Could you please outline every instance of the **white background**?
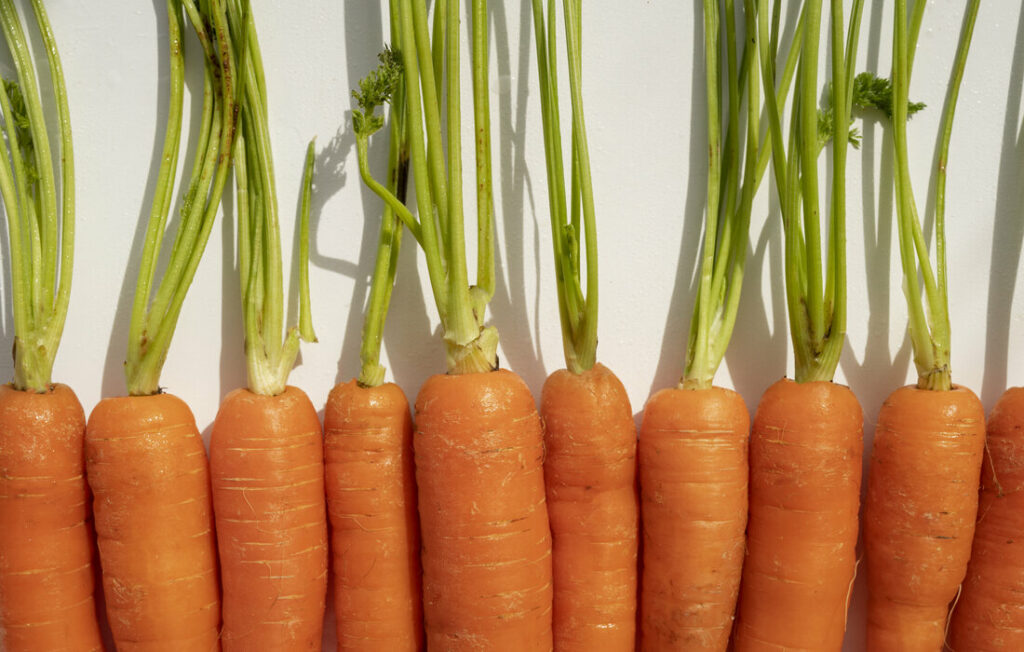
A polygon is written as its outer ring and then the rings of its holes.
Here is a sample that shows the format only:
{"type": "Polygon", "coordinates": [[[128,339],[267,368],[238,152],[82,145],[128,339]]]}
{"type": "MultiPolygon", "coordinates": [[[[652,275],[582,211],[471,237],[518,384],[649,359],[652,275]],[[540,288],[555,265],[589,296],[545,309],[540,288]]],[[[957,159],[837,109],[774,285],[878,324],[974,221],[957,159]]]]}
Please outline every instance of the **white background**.
{"type": "MultiPolygon", "coordinates": [[[[600,357],[624,382],[637,413],[651,392],[674,383],[681,373],[707,182],[701,4],[671,0],[595,1],[584,4],[584,89],[600,235],[601,288],[600,357]]],[[[73,125],[78,196],[78,238],[72,302],[53,379],[73,385],[88,413],[99,398],[125,392],[122,370],[131,300],[165,124],[168,82],[165,3],[124,0],[93,2],[47,2],[65,67],[73,125]]],[[[304,146],[311,136],[318,137],[312,224],[312,292],[318,344],[306,346],[291,379],[321,407],[332,384],[357,374],[360,332],[381,204],[359,181],[350,122],[350,89],[374,66],[387,29],[386,4],[364,0],[253,1],[266,69],[285,251],[289,255],[304,146]]],[[[989,409],[1007,385],[1022,383],[1022,308],[1014,303],[1024,221],[1021,216],[1023,151],[1019,133],[1024,53],[1024,16],[1017,2],[987,2],[982,6],[952,142],[947,206],[954,381],[975,389],[989,409]]],[[[563,365],[552,267],[542,138],[529,1],[492,2],[491,92],[499,269],[498,290],[490,313],[502,336],[501,359],[538,393],[546,375],[563,365]]],[[[864,146],[849,157],[849,336],[836,379],[850,385],[863,403],[868,446],[879,405],[888,392],[913,379],[893,221],[889,142],[871,117],[860,125],[864,146]]],[[[217,223],[182,314],[160,384],[189,402],[205,435],[224,394],[245,383],[237,277],[234,264],[230,200],[227,219],[217,223]]],[[[739,389],[753,412],[762,390],[792,369],[782,283],[782,241],[768,176],[755,203],[749,264],[738,324],[718,382],[739,389]]],[[[407,237],[384,346],[385,365],[411,397],[427,376],[445,369],[423,265],[407,237]]],[[[930,106],[910,123],[910,149],[919,205],[925,211],[937,128],[965,2],[929,2],[910,94],[930,106]]],[[[865,12],[858,67],[886,74],[890,65],[891,3],[868,2],[865,12]]],[[[864,587],[857,582],[845,649],[862,650],[864,587]]],[[[9,350],[12,337],[9,280],[4,276],[0,349],[9,350]]],[[[201,68],[196,41],[189,37],[189,91],[201,91],[201,68]]],[[[383,175],[386,146],[381,138],[371,154],[374,170],[383,175]]],[[[465,109],[466,157],[472,159],[470,110],[465,109]]],[[[11,362],[3,356],[0,377],[11,377],[11,362]]],[[[469,85],[468,48],[464,47],[464,82],[469,85]]],[[[467,193],[467,216],[475,215],[472,193],[467,193]]],[[[191,146],[180,165],[191,165],[191,146]]]]}

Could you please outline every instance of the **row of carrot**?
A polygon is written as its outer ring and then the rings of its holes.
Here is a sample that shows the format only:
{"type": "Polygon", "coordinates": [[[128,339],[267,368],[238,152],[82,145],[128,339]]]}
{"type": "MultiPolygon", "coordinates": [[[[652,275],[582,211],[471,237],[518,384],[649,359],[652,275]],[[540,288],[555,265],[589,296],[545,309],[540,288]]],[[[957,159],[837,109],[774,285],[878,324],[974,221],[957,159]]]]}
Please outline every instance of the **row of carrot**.
{"type": "Polygon", "coordinates": [[[790,50],[780,50],[780,3],[704,0],[709,166],[703,257],[683,379],[649,400],[638,436],[623,385],[597,359],[597,232],[581,86],[582,6],[566,0],[561,11],[571,102],[567,165],[559,105],[557,4],[532,0],[557,284],[567,368],[549,376],[537,407],[524,382],[497,364],[498,332],[484,320],[495,287],[486,1],[470,2],[478,254],[476,283],[468,281],[462,194],[460,51],[461,3],[391,0],[391,47],[357,91],[353,122],[361,177],[384,205],[358,378],[333,389],[322,428],[309,397],[286,382],[301,340],[314,341],[306,273],[313,148],[309,146],[300,220],[300,319],[283,337],[283,277],[266,92],[252,6],[245,0],[168,0],[171,88],[167,135],[136,291],[126,366],[129,397],[103,399],[87,420],[73,392],[49,379],[69,297],[74,227],[73,155],[63,74],[42,0],[31,2],[46,49],[61,131],[60,203],[36,79],[15,5],[0,0],[0,20],[20,78],[0,92],[8,152],[0,164],[0,183],[10,232],[16,379],[0,393],[0,612],[5,650],[102,650],[93,592],[93,521],[109,625],[119,650],[314,649],[319,646],[329,567],[334,574],[339,649],[650,649],[840,649],[856,560],[863,427],[861,407],[849,389],[831,382],[846,334],[845,169],[854,108],[882,110],[893,134],[899,232],[919,384],[895,391],[879,414],[864,517],[870,597],[868,648],[938,650],[946,643],[950,603],[959,596],[947,642],[956,650],[1020,648],[1013,569],[1020,393],[1008,393],[992,415],[985,473],[984,413],[975,395],[951,384],[943,206],[949,135],[979,1],[969,2],[940,142],[934,274],[910,186],[906,140],[911,64],[926,2],[895,1],[893,79],[853,74],[863,2],[831,2],[831,80],[825,110],[818,107],[822,0],[801,3],[790,50]],[[213,427],[208,460],[188,406],[159,389],[159,377],[178,315],[233,169],[248,387],[226,396],[213,427]],[[752,422],[738,394],[712,385],[737,316],[753,197],[771,164],[786,241],[786,287],[797,374],[768,388],[752,422]],[[423,250],[442,326],[448,369],[421,387],[412,417],[402,390],[386,382],[379,351],[401,240],[406,230],[423,250]],[[205,78],[194,165],[163,278],[156,277],[180,148],[186,23],[204,51],[205,78]],[[833,157],[824,253],[817,162],[823,150],[833,157]],[[387,125],[390,168],[383,184],[374,178],[367,151],[387,125]],[[984,479],[983,514],[975,531],[979,474],[984,479]],[[409,180],[415,184],[415,213],[405,200],[409,180]]]}

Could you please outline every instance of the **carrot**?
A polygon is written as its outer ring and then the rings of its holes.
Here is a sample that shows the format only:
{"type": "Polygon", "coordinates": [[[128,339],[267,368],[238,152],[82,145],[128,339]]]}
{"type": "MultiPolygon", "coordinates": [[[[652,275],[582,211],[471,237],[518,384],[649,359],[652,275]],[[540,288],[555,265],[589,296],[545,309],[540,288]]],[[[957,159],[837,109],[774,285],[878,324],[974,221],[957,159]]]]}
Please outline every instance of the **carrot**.
{"type": "Polygon", "coordinates": [[[544,476],[553,543],[554,633],[556,648],[564,650],[633,650],[635,638],[637,603],[638,502],[636,480],[636,430],[626,391],[616,376],[598,362],[589,369],[578,374],[565,369],[551,373],[543,387],[540,410],[545,426],[544,476]]]}
{"type": "Polygon", "coordinates": [[[741,397],[731,390],[715,387],[701,390],[671,388],[658,391],[645,405],[638,449],[644,536],[641,606],[642,650],[694,649],[725,650],[731,633],[744,555],[747,514],[749,414],[741,397]]]}
{"type": "Polygon", "coordinates": [[[117,650],[219,650],[220,601],[206,453],[191,411],[182,400],[170,394],[102,399],[89,417],[86,444],[89,481],[92,493],[108,618],[117,650]]]}
{"type": "Polygon", "coordinates": [[[581,89],[582,5],[565,2],[565,48],[568,61],[571,104],[571,188],[567,194],[560,130],[555,2],[549,4],[546,16],[541,0],[534,0],[533,8],[549,191],[549,202],[555,264],[561,272],[555,276],[567,369],[552,372],[544,384],[539,411],[545,424],[545,482],[553,543],[553,645],[560,650],[632,650],[636,639],[637,597],[638,504],[636,477],[636,430],[629,401],[623,385],[610,370],[596,361],[598,289],[596,221],[581,89]],[[586,251],[586,295],[583,291],[579,234],[586,251]]]}
{"type": "MultiPolygon", "coordinates": [[[[783,131],[774,64],[777,58],[779,14],[770,17],[766,2],[757,7],[757,40],[771,143],[771,154],[785,237],[786,298],[795,360],[795,380],[782,379],[765,390],[755,414],[750,439],[749,521],[734,642],[736,650],[787,649],[840,650],[843,642],[849,597],[855,572],[862,447],[862,410],[850,389],[832,382],[847,331],[845,181],[852,106],[859,103],[853,70],[864,3],[855,1],[845,37],[843,2],[832,0],[830,16],[831,75],[829,105],[822,115],[818,109],[818,78],[822,0],[808,0],[801,5],[801,32],[789,50],[799,56],[790,132],[783,131]],[[832,171],[826,252],[823,257],[817,156],[831,140],[832,171]]],[[[754,15],[753,1],[747,0],[748,15],[754,15]]]]}
{"type": "MultiPolygon", "coordinates": [[[[865,545],[868,562],[868,645],[871,650],[943,649],[950,603],[957,597],[971,551],[978,501],[978,481],[985,445],[984,411],[979,400],[969,389],[956,387],[948,391],[932,391],[907,385],[889,396],[880,410],[872,453],[865,518],[865,545]]],[[[984,649],[970,646],[959,649],[984,649]]]]}
{"type": "Polygon", "coordinates": [[[750,512],[747,559],[744,564],[736,638],[737,649],[758,649],[766,642],[790,649],[839,650],[842,646],[847,610],[855,569],[862,452],[862,410],[853,393],[846,387],[826,381],[800,383],[784,379],[773,384],[762,397],[751,429],[750,512]]]}
{"type": "MultiPolygon", "coordinates": [[[[486,308],[495,291],[488,76],[487,1],[472,1],[472,51],[477,209],[477,283],[469,285],[465,241],[462,188],[460,53],[458,39],[444,37],[459,33],[460,4],[436,3],[432,38],[424,0],[394,0],[391,6],[397,50],[400,54],[410,161],[416,192],[418,217],[361,165],[362,178],[393,210],[423,250],[445,342],[448,374],[429,377],[417,396],[413,442],[421,528],[425,633],[428,648],[545,650],[551,648],[551,540],[544,492],[542,427],[531,396],[523,381],[509,370],[497,371],[498,330],[485,324],[486,308]],[[441,112],[445,115],[446,131],[441,130],[441,112]]],[[[354,118],[357,133],[383,120],[361,111],[354,118]]],[[[362,102],[372,88],[361,88],[362,102]]]]}
{"type": "Polygon", "coordinates": [[[35,22],[44,44],[60,131],[59,166],[55,171],[36,72],[19,15],[11,0],[1,0],[0,21],[18,80],[2,80],[0,94],[5,145],[0,156],[0,193],[8,229],[11,298],[14,326],[14,382],[0,387],[0,647],[10,652],[43,650],[80,651],[103,650],[95,601],[93,529],[84,462],[85,415],[75,394],[68,386],[51,382],[52,370],[68,310],[74,251],[75,194],[73,152],[67,95],[60,57],[42,0],[32,1],[35,22]],[[58,203],[57,180],[62,182],[58,203]]]}
{"type": "Polygon", "coordinates": [[[1021,587],[1024,580],[1024,550],[1021,545],[1024,534],[1024,477],[1021,473],[1020,453],[1022,445],[1021,433],[1024,422],[1024,388],[1016,387],[1007,390],[999,399],[988,418],[978,515],[966,576],[954,607],[948,639],[948,647],[953,651],[982,650],[1024,650],[1024,603],[1021,598],[1021,587]]]}
{"type": "Polygon", "coordinates": [[[412,452],[412,422],[408,403],[402,390],[393,382],[365,388],[353,380],[335,387],[330,393],[324,415],[327,494],[331,527],[332,569],[339,650],[415,650],[422,649],[423,638],[418,523],[412,452]]]}
{"type": "Polygon", "coordinates": [[[321,429],[316,410],[304,392],[290,385],[280,394],[269,396],[242,389],[231,392],[222,402],[211,433],[210,463],[223,592],[223,628],[221,633],[224,649],[296,650],[320,649],[327,576],[327,545],[321,429]]]}
{"type": "Polygon", "coordinates": [[[428,649],[491,649],[540,650],[552,648],[551,538],[544,495],[542,428],[529,391],[521,379],[506,369],[487,373],[432,376],[422,387],[416,402],[415,457],[419,507],[423,537],[424,604],[428,649]]]}
{"type": "Polygon", "coordinates": [[[93,503],[107,610],[115,645],[119,651],[193,650],[205,652],[219,648],[220,596],[208,466],[203,443],[190,410],[180,399],[160,391],[159,378],[183,302],[207,242],[230,168],[235,125],[233,49],[221,0],[204,0],[197,5],[168,0],[170,102],[164,148],[145,240],[129,328],[129,344],[125,369],[129,397],[103,399],[92,411],[86,427],[86,474],[94,495],[93,503]],[[194,163],[174,243],[162,279],[154,286],[156,268],[174,188],[181,134],[184,79],[183,8],[205,54],[206,87],[194,163]]]}
{"type": "Polygon", "coordinates": [[[225,650],[278,650],[317,649],[321,644],[327,585],[327,528],[322,431],[316,410],[303,390],[286,385],[302,341],[316,342],[311,319],[308,274],[308,226],[315,150],[312,141],[307,147],[300,210],[298,267],[300,271],[299,324],[282,334],[284,322],[284,295],[277,199],[268,122],[266,84],[251,4],[246,0],[227,0],[227,19],[234,42],[239,82],[239,123],[235,161],[237,234],[247,387],[230,392],[222,401],[211,431],[210,456],[213,499],[223,591],[223,626],[221,636],[225,650]]]}
{"type": "MultiPolygon", "coordinates": [[[[418,526],[412,444],[413,428],[408,401],[399,386],[384,382],[385,370],[380,361],[383,328],[396,273],[402,231],[392,207],[385,203],[381,220],[378,249],[364,325],[359,378],[333,387],[325,409],[325,450],[328,511],[332,532],[334,595],[338,650],[420,650],[423,646],[423,635],[418,526]]],[[[375,186],[368,165],[369,139],[385,122],[374,114],[377,106],[385,101],[391,103],[388,179],[388,189],[404,206],[409,165],[408,132],[404,127],[404,91],[401,85],[401,63],[394,52],[387,48],[380,56],[381,66],[362,81],[354,94],[358,105],[353,114],[360,171],[370,188],[375,186]]],[[[393,12],[392,33],[399,29],[393,12]]]]}
{"type": "Polygon", "coordinates": [[[93,539],[88,489],[85,483],[83,443],[85,416],[73,391],[63,384],[54,384],[49,392],[20,391],[9,385],[0,386],[0,511],[0,622],[5,650],[102,650],[94,598],[93,539]]]}
{"type": "MultiPolygon", "coordinates": [[[[755,26],[748,13],[749,34],[737,35],[735,3],[727,2],[721,13],[718,0],[704,1],[704,23],[709,165],[703,249],[683,376],[676,388],[659,390],[645,405],[639,444],[642,520],[644,533],[641,605],[641,641],[643,650],[726,650],[739,592],[747,519],[749,414],[741,396],[712,384],[729,343],[738,311],[753,199],[769,161],[770,147],[765,147],[760,134],[760,86],[756,47],[749,45],[755,26]],[[724,91],[729,101],[725,131],[720,100],[724,91]],[[741,108],[746,106],[745,125],[741,124],[741,108]],[[720,59],[724,35],[726,60],[720,59]]],[[[786,61],[779,97],[785,98],[797,63],[794,49],[786,61]]]]}
{"type": "Polygon", "coordinates": [[[895,390],[880,409],[872,453],[864,520],[869,595],[866,643],[871,650],[942,650],[951,602],[956,598],[967,569],[978,503],[978,489],[984,446],[984,410],[974,393],[952,383],[944,205],[947,162],[955,110],[980,1],[974,0],[967,6],[941,125],[935,203],[936,264],[934,269],[925,243],[910,180],[907,129],[909,85],[914,54],[926,4],[915,1],[909,14],[906,0],[896,0],[892,75],[893,103],[890,123],[894,149],[897,220],[909,318],[909,330],[918,378],[918,384],[895,390]]]}

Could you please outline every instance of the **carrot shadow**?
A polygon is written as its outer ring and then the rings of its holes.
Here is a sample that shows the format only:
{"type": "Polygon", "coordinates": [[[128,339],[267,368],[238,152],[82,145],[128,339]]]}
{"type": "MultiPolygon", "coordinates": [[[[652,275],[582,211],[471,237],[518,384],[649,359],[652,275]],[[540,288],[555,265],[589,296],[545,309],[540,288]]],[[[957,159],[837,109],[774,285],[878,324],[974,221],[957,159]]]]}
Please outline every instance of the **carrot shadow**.
{"type": "Polygon", "coordinates": [[[1024,9],[1019,16],[1006,103],[1006,111],[999,165],[995,211],[995,219],[990,256],[991,262],[989,277],[984,370],[981,397],[984,404],[990,407],[1008,386],[1009,340],[1011,328],[1013,301],[1020,264],[1022,244],[1024,240],[1024,222],[1019,214],[1024,198],[1024,129],[1019,122],[1024,82],[1024,9]]]}

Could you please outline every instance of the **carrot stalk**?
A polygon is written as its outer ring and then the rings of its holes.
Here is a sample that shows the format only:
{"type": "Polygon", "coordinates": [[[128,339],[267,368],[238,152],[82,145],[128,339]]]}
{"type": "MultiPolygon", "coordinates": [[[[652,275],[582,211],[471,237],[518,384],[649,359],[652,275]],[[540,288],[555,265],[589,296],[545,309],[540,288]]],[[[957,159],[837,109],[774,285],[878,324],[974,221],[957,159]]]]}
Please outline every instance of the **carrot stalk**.
{"type": "Polygon", "coordinates": [[[541,395],[540,412],[545,425],[544,473],[553,542],[553,635],[557,650],[632,650],[636,638],[638,519],[636,472],[636,430],[628,397],[620,381],[607,367],[596,362],[598,293],[596,220],[582,97],[582,8],[580,3],[568,0],[563,5],[571,106],[570,184],[567,192],[561,140],[557,72],[558,67],[556,2],[549,2],[546,14],[541,0],[534,0],[533,6],[556,273],[556,282],[566,367],[548,376],[541,395]],[[581,238],[586,258],[585,293],[581,275],[581,238]]]}
{"type": "Polygon", "coordinates": [[[93,528],[84,462],[85,416],[72,389],[50,379],[67,312],[73,263],[75,202],[74,161],[66,86],[56,42],[45,8],[40,0],[32,1],[34,21],[44,44],[59,128],[60,165],[55,171],[35,67],[18,11],[10,0],[1,0],[0,22],[18,79],[0,82],[0,107],[6,144],[0,159],[0,195],[8,228],[14,333],[14,382],[0,387],[0,553],[0,627],[3,648],[12,652],[42,650],[102,650],[95,600],[93,528]]]}
{"type": "Polygon", "coordinates": [[[792,100],[789,135],[784,137],[781,101],[776,96],[779,2],[769,14],[768,2],[746,1],[747,14],[756,17],[760,64],[771,145],[771,156],[785,238],[786,295],[795,360],[795,382],[784,378],[770,386],[759,403],[751,431],[749,521],[735,636],[735,650],[778,648],[838,650],[842,647],[850,591],[855,573],[862,444],[862,413],[851,390],[832,382],[846,334],[845,193],[846,155],[849,142],[854,78],[849,72],[855,60],[863,1],[855,0],[847,32],[842,1],[830,2],[831,90],[827,110],[818,109],[818,71],[823,2],[815,0],[800,3],[802,32],[789,49],[798,53],[797,87],[792,100]],[[826,213],[828,224],[823,238],[817,156],[830,141],[832,158],[831,201],[826,213]]]}
{"type": "Polygon", "coordinates": [[[950,135],[979,3],[975,0],[968,4],[947,96],[939,143],[935,212],[936,267],[929,260],[910,180],[907,135],[907,100],[916,44],[926,3],[914,1],[909,18],[907,0],[897,0],[895,7],[892,83],[894,96],[892,120],[898,229],[909,314],[909,329],[918,375],[918,384],[895,390],[880,409],[872,454],[865,517],[865,546],[868,564],[868,646],[876,650],[939,649],[944,645],[951,602],[956,598],[967,570],[978,505],[978,486],[985,443],[984,410],[974,393],[951,382],[948,294],[946,274],[944,197],[950,135]]]}
{"type": "Polygon", "coordinates": [[[210,443],[210,467],[223,590],[223,626],[221,637],[225,650],[287,650],[316,648],[321,642],[327,580],[327,536],[322,431],[315,408],[304,391],[286,384],[298,352],[299,340],[316,341],[311,322],[308,275],[308,222],[315,144],[308,144],[303,178],[299,236],[300,324],[287,330],[282,338],[284,307],[283,278],[275,175],[270,143],[268,105],[262,61],[251,4],[246,0],[228,0],[227,13],[239,74],[239,127],[234,148],[239,266],[248,385],[225,396],[213,425],[210,443]]]}
{"type": "Polygon", "coordinates": [[[230,167],[235,128],[235,72],[232,43],[222,0],[167,0],[170,53],[170,105],[163,154],[138,277],[130,327],[126,374],[129,396],[103,399],[92,411],[86,427],[86,464],[93,500],[107,611],[116,647],[121,650],[211,650],[220,648],[220,597],[208,466],[204,447],[191,411],[179,398],[160,392],[159,376],[186,293],[199,262],[215,218],[230,167]],[[185,196],[181,218],[162,279],[154,286],[157,259],[164,239],[167,216],[171,206],[181,130],[184,78],[183,23],[187,17],[203,50],[205,65],[202,111],[197,134],[196,156],[185,196]]]}
{"type": "MultiPolygon", "coordinates": [[[[419,214],[415,216],[381,184],[372,188],[386,200],[423,249],[446,349],[448,375],[430,377],[418,394],[413,441],[421,527],[425,632],[428,647],[459,649],[494,646],[528,650],[551,647],[551,542],[544,493],[542,462],[542,428],[528,389],[515,374],[497,370],[498,330],[486,324],[486,306],[494,292],[490,206],[478,206],[478,248],[476,285],[469,286],[462,202],[461,124],[458,39],[461,7],[454,1],[435,3],[433,31],[428,25],[428,12],[424,0],[393,0],[394,44],[401,58],[410,156],[419,214]]],[[[487,39],[478,31],[486,28],[486,1],[474,0],[470,7],[473,15],[474,129],[477,140],[489,141],[486,95],[487,39]]],[[[487,141],[476,146],[478,200],[491,197],[490,146],[487,141]]]]}
{"type": "MultiPolygon", "coordinates": [[[[331,525],[332,565],[338,650],[421,650],[424,644],[419,553],[419,534],[412,443],[413,428],[408,401],[398,385],[384,382],[386,369],[380,363],[383,330],[396,273],[402,229],[389,199],[404,209],[410,160],[400,59],[390,48],[380,55],[381,66],[360,83],[359,90],[352,92],[359,106],[353,112],[360,171],[370,189],[380,189],[385,198],[377,252],[364,325],[361,352],[362,368],[358,379],[336,385],[330,392],[324,414],[327,503],[331,525]],[[384,119],[374,114],[377,107],[385,103],[391,104],[387,187],[373,179],[368,160],[369,138],[384,125],[384,119]]],[[[392,36],[398,27],[393,15],[392,36]]]]}

